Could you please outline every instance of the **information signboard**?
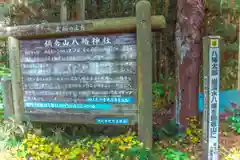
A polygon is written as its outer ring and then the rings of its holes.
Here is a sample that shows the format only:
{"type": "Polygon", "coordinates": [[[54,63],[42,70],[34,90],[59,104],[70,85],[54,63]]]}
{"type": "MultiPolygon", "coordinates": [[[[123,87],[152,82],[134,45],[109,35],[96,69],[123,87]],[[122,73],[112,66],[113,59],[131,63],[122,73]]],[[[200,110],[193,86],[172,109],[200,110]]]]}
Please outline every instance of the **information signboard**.
{"type": "Polygon", "coordinates": [[[80,123],[115,124],[133,124],[137,123],[137,109],[136,105],[137,89],[137,78],[136,61],[137,57],[136,38],[136,34],[113,34],[109,35],[72,36],[63,38],[47,39],[20,40],[20,57],[22,77],[24,93],[24,105],[25,113],[29,116],[31,120],[60,121],[74,121],[80,123]]]}

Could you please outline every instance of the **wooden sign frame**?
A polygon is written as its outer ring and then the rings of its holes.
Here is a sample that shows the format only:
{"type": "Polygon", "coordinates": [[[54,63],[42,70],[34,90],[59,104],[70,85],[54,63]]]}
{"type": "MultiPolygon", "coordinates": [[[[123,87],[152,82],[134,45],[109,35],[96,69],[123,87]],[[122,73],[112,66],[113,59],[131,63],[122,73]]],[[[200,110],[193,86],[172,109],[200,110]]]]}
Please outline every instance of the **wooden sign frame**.
{"type": "Polygon", "coordinates": [[[135,17],[104,19],[73,22],[56,23],[32,25],[27,25],[10,27],[0,28],[0,40],[8,39],[8,46],[10,66],[12,73],[12,86],[14,110],[16,120],[20,122],[24,120],[24,110],[23,91],[20,58],[19,40],[45,38],[54,38],[58,37],[82,35],[112,33],[125,33],[136,32],[137,36],[137,70],[138,98],[137,98],[139,110],[139,118],[138,123],[139,137],[144,144],[145,147],[152,148],[152,31],[160,30],[166,27],[165,17],[161,16],[151,16],[151,7],[150,2],[142,0],[138,2],[136,6],[136,17],[135,17]]]}

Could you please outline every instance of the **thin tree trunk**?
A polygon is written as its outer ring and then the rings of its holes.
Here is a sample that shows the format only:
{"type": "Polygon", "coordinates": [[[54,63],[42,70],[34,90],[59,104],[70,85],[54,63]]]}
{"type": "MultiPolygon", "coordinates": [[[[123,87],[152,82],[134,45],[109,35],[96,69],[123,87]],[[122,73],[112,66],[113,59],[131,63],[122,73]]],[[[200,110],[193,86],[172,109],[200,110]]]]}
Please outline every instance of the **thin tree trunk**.
{"type": "Polygon", "coordinates": [[[76,8],[77,20],[85,20],[85,0],[76,0],[76,8]]]}
{"type": "Polygon", "coordinates": [[[67,21],[67,7],[64,0],[61,0],[61,4],[60,17],[60,21],[63,22],[67,21]]]}
{"type": "Polygon", "coordinates": [[[201,56],[201,44],[202,32],[204,20],[204,9],[203,0],[178,0],[177,9],[176,39],[176,44],[178,63],[176,71],[177,79],[177,89],[176,96],[177,94],[176,103],[176,113],[179,109],[179,114],[180,118],[178,119],[176,114],[177,121],[179,120],[180,124],[186,126],[187,122],[186,118],[192,116],[197,116],[198,112],[198,100],[199,80],[199,76],[201,56]]]}

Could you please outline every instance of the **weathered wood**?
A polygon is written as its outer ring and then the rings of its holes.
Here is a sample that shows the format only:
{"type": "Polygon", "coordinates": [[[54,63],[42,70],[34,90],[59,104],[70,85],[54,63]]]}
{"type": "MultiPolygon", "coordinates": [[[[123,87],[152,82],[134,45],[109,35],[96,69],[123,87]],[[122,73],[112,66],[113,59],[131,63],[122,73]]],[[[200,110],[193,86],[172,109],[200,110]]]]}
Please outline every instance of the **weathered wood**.
{"type": "Polygon", "coordinates": [[[76,0],[76,6],[77,20],[85,20],[85,0],[76,0]]]}
{"type": "Polygon", "coordinates": [[[8,46],[9,60],[12,78],[12,84],[13,100],[15,116],[16,121],[20,123],[23,119],[24,111],[23,90],[22,85],[22,79],[20,66],[20,55],[19,44],[19,40],[13,37],[9,37],[8,40],[8,46]]]}
{"type": "MultiPolygon", "coordinates": [[[[99,33],[107,33],[122,32],[120,33],[127,32],[132,32],[136,31],[136,17],[127,17],[125,18],[118,18],[104,19],[90,20],[73,22],[53,23],[46,24],[30,25],[24,25],[12,27],[0,27],[0,40],[3,39],[7,39],[8,36],[12,36],[19,39],[28,39],[42,37],[51,37],[82,34],[99,33]]],[[[158,30],[166,27],[166,24],[164,16],[152,16],[150,18],[152,25],[152,30],[158,30]]]]}
{"type": "Polygon", "coordinates": [[[2,83],[3,92],[2,95],[3,93],[3,97],[4,113],[4,117],[6,118],[15,116],[14,115],[14,110],[12,93],[12,89],[11,80],[3,80],[2,83]]]}
{"type": "Polygon", "coordinates": [[[60,7],[61,5],[60,12],[60,21],[63,22],[67,21],[67,5],[65,4],[65,0],[60,0],[60,7]]]}
{"type": "Polygon", "coordinates": [[[151,20],[151,7],[150,2],[146,1],[141,1],[137,3],[136,7],[137,29],[137,35],[138,69],[138,103],[139,109],[138,132],[140,140],[143,142],[144,146],[148,148],[152,148],[152,86],[151,88],[152,82],[152,43],[151,20]]]}

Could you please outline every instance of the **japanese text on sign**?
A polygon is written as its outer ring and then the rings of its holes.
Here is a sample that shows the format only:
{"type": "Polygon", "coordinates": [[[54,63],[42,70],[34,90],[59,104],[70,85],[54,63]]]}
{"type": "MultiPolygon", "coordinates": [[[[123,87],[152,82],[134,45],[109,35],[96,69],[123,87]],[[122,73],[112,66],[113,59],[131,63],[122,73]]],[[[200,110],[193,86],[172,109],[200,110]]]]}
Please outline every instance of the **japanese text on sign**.
{"type": "Polygon", "coordinates": [[[215,48],[215,47],[209,49],[209,62],[210,67],[209,78],[209,93],[210,97],[209,102],[209,118],[208,116],[209,122],[208,126],[209,130],[208,134],[209,144],[208,148],[209,152],[209,159],[216,160],[218,159],[218,138],[219,118],[219,96],[220,76],[220,52],[219,48],[215,48]]]}
{"type": "MultiPolygon", "coordinates": [[[[136,77],[136,60],[137,56],[136,47],[136,34],[117,34],[105,36],[103,35],[80,36],[64,38],[33,40],[24,40],[20,41],[21,62],[21,66],[23,78],[24,96],[24,103],[25,111],[33,113],[43,111],[59,112],[73,110],[78,113],[89,114],[89,112],[94,112],[96,117],[100,117],[104,118],[104,114],[109,115],[105,118],[115,118],[113,115],[127,119],[130,115],[136,119],[137,108],[136,105],[136,94],[137,90],[136,77]]],[[[100,122],[93,118],[92,123],[100,122]]],[[[129,119],[128,123],[131,123],[129,119]]]]}

